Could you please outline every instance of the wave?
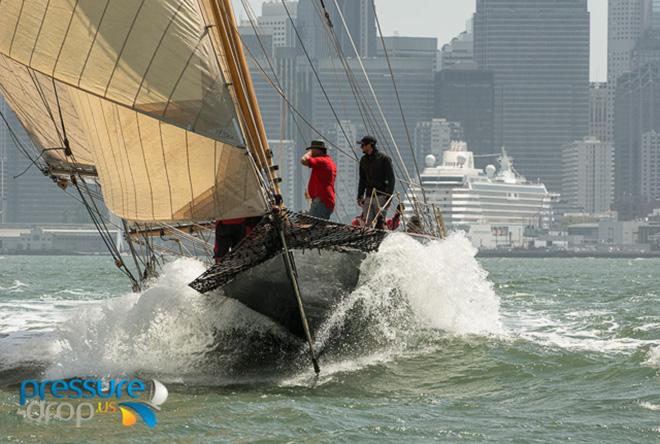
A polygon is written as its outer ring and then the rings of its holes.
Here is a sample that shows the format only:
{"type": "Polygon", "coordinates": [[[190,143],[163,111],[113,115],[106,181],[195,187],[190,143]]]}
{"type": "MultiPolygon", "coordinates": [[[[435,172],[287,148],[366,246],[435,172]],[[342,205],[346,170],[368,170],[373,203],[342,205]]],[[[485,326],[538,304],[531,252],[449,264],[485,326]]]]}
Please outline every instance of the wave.
{"type": "MultiPolygon", "coordinates": [[[[186,285],[204,271],[204,264],[190,259],[179,259],[166,265],[153,286],[140,294],[130,294],[96,304],[81,307],[57,332],[60,350],[47,371],[47,377],[66,377],[84,375],[110,376],[137,373],[157,374],[164,380],[211,383],[248,373],[257,378],[279,373],[285,379],[308,371],[308,362],[304,345],[267,319],[229,298],[202,296],[186,285]]],[[[463,234],[454,234],[444,241],[422,244],[400,233],[388,237],[377,252],[370,255],[363,263],[358,288],[337,306],[316,339],[316,349],[322,353],[321,362],[325,374],[363,367],[394,358],[418,343],[419,332],[429,329],[442,331],[449,335],[500,334],[502,328],[499,318],[499,301],[484,271],[475,259],[476,251],[463,234]]]]}

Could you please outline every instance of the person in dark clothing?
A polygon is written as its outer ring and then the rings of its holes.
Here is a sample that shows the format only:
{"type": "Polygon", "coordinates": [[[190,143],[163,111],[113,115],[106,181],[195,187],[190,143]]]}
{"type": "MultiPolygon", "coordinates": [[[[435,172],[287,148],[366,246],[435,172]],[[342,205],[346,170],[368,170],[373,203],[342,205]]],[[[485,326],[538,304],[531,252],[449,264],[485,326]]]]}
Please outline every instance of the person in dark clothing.
{"type": "Polygon", "coordinates": [[[363,217],[367,225],[371,227],[376,219],[375,228],[384,229],[386,214],[386,207],[394,191],[396,182],[391,158],[380,151],[376,148],[377,140],[370,136],[365,136],[358,142],[364,154],[360,161],[359,170],[359,181],[357,201],[363,210],[363,217]]]}

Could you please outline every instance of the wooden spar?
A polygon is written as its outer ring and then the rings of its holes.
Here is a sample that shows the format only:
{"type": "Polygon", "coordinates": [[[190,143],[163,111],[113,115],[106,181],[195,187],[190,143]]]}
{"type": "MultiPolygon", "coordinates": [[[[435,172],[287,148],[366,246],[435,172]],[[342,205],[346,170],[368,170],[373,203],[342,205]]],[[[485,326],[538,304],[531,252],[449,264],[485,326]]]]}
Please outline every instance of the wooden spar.
{"type": "MultiPolygon", "coordinates": [[[[224,53],[231,78],[231,85],[234,89],[235,97],[250,152],[254,154],[257,165],[268,177],[275,195],[281,196],[280,188],[272,167],[272,156],[269,149],[264,125],[250,73],[243,50],[242,44],[235,21],[231,0],[208,0],[213,18],[217,26],[217,36],[224,53]]],[[[285,219],[279,214],[275,214],[276,222],[282,244],[284,261],[287,271],[297,302],[301,319],[310,351],[314,371],[318,374],[320,370],[315,356],[312,337],[309,328],[300,291],[294,258],[288,247],[284,230],[285,219]]],[[[275,205],[280,206],[282,202],[275,201],[275,205]]]]}
{"type": "Polygon", "coordinates": [[[315,373],[318,375],[320,372],[320,368],[317,361],[314,349],[313,342],[306,315],[299,285],[298,278],[293,255],[288,246],[283,226],[283,222],[279,214],[274,216],[278,219],[276,223],[278,228],[280,239],[282,243],[283,253],[283,257],[287,271],[297,303],[301,320],[308,345],[311,359],[315,373]]]}
{"type": "Polygon", "coordinates": [[[250,73],[244,54],[242,45],[235,21],[230,0],[209,0],[210,8],[217,27],[217,36],[223,50],[231,77],[231,84],[235,92],[235,96],[250,151],[254,154],[257,164],[269,178],[275,194],[281,194],[279,184],[272,169],[272,160],[269,154],[268,142],[250,73]]]}

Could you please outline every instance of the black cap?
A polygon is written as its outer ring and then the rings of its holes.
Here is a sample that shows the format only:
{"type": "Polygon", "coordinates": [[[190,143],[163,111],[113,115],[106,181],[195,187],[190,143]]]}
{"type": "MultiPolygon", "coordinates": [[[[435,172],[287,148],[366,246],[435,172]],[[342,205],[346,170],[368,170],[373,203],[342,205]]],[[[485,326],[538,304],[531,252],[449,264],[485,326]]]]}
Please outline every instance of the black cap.
{"type": "Polygon", "coordinates": [[[317,140],[313,140],[310,145],[306,150],[315,149],[327,150],[327,148],[324,142],[325,141],[317,140]]]}
{"type": "Polygon", "coordinates": [[[356,142],[357,144],[362,146],[363,145],[370,144],[374,146],[377,144],[377,140],[373,137],[368,135],[366,136],[365,136],[360,140],[356,142]]]}

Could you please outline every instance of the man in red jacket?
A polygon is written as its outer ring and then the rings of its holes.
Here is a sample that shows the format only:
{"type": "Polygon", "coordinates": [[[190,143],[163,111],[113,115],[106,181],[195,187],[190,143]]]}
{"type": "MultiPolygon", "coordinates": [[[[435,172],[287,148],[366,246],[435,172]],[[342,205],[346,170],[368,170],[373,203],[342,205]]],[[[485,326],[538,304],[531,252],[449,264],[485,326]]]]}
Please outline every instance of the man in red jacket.
{"type": "Polygon", "coordinates": [[[309,215],[315,217],[328,220],[333,213],[335,206],[335,181],[337,173],[335,164],[333,160],[327,153],[327,148],[324,142],[316,140],[311,142],[306,154],[300,160],[303,165],[309,167],[312,171],[308,186],[308,194],[312,200],[309,215]]]}

